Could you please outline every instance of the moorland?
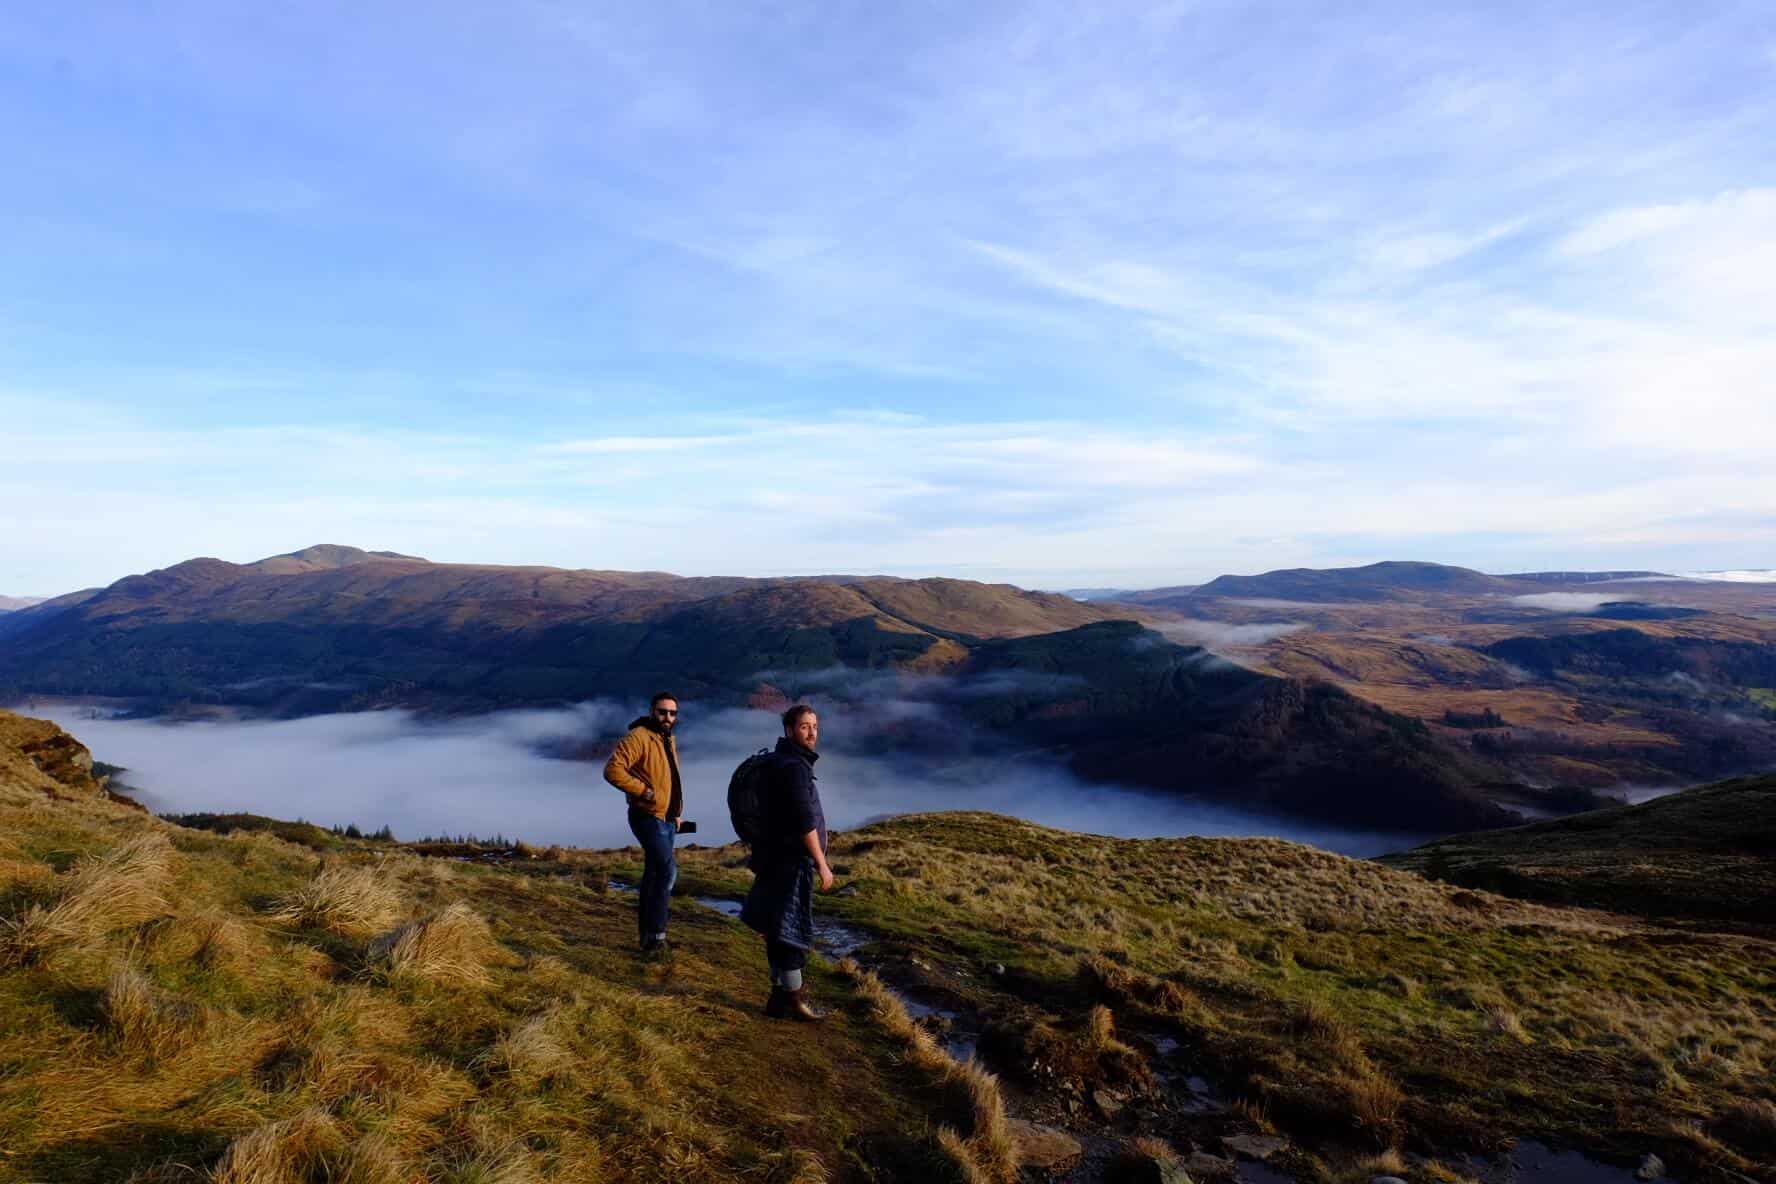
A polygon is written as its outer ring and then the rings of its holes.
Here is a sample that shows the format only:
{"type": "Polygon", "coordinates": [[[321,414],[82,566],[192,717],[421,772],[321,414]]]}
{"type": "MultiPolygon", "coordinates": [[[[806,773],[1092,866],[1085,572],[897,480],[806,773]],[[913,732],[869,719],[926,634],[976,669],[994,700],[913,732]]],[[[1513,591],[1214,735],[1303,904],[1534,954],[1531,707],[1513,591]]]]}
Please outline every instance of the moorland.
{"type": "MultiPolygon", "coordinates": [[[[249,816],[177,824],[147,815],[108,787],[83,746],[50,723],[0,713],[0,1180],[268,1181],[914,1181],[1288,1179],[1356,1184],[1385,1173],[1419,1183],[1477,1179],[1530,1139],[1624,1181],[1654,1161],[1678,1180],[1746,1181],[1776,1172],[1776,957],[1768,938],[1670,901],[1700,887],[1681,839],[1641,853],[1640,877],[1672,862],[1665,900],[1645,914],[1634,892],[1608,908],[1553,905],[1462,882],[1463,859],[1424,852],[1450,880],[1276,840],[1106,840],[970,811],[889,819],[835,837],[833,859],[844,886],[818,906],[856,934],[848,961],[815,961],[814,988],[835,1012],[826,1026],[788,1031],[757,1014],[764,968],[759,943],[718,907],[746,889],[742,851],[687,849],[670,959],[648,962],[632,955],[634,852],[397,843],[249,816]]],[[[1768,802],[1769,779],[1677,793],[1598,828],[1540,832],[1536,859],[1561,848],[1581,867],[1630,833],[1710,836],[1768,802]]],[[[1737,888],[1772,898],[1771,862],[1745,866],[1737,888]]]]}

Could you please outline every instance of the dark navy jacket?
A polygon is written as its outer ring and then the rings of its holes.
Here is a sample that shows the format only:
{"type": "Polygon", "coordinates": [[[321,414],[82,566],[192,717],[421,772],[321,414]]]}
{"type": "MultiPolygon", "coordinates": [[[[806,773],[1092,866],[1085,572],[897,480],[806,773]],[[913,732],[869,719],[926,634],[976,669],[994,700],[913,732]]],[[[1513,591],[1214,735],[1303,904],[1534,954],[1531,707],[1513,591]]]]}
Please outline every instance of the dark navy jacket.
{"type": "Polygon", "coordinates": [[[805,949],[813,945],[812,908],[814,861],[807,854],[800,838],[811,830],[817,832],[822,851],[826,850],[828,834],[812,767],[818,755],[783,737],[778,742],[761,794],[764,832],[773,840],[755,845],[750,863],[756,876],[740,916],[743,922],[770,940],[805,949]]]}
{"type": "Polygon", "coordinates": [[[787,737],[781,737],[766,769],[761,801],[764,833],[773,838],[766,850],[755,854],[755,864],[761,855],[773,858],[806,854],[800,838],[811,830],[817,832],[822,851],[826,850],[829,835],[813,769],[819,754],[806,749],[787,737]]]}

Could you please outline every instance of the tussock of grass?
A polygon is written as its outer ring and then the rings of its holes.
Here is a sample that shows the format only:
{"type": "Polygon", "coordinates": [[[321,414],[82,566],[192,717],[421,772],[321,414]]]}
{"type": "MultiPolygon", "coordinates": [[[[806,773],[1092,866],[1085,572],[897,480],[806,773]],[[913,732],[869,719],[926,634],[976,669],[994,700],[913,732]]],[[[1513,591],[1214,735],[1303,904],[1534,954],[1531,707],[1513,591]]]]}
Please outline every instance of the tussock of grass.
{"type": "Polygon", "coordinates": [[[85,859],[67,875],[53,904],[31,906],[20,918],[4,920],[0,937],[0,966],[30,962],[53,950],[88,942],[116,931],[131,928],[165,914],[169,907],[164,892],[175,855],[165,836],[156,830],[129,839],[104,854],[85,859]]]}
{"type": "Polygon", "coordinates": [[[237,919],[218,914],[210,914],[192,919],[191,924],[196,934],[196,943],[191,956],[193,962],[206,969],[223,968],[241,971],[263,955],[263,943],[251,928],[237,919]]]}
{"type": "Polygon", "coordinates": [[[370,952],[373,961],[381,963],[391,980],[412,979],[484,987],[491,983],[490,963],[498,956],[498,947],[485,920],[460,901],[431,916],[407,924],[373,943],[370,952]]]}
{"type": "Polygon", "coordinates": [[[53,880],[54,872],[50,866],[35,860],[15,857],[16,849],[0,844],[0,892],[18,889],[40,889],[53,880]]]}
{"type": "Polygon", "coordinates": [[[571,967],[560,957],[553,955],[533,955],[525,965],[524,974],[527,980],[541,990],[552,996],[565,997],[572,991],[576,979],[571,967]]]}
{"type": "Polygon", "coordinates": [[[840,964],[841,971],[851,978],[870,1005],[873,1018],[905,1048],[908,1063],[938,1078],[943,1085],[961,1095],[970,1121],[966,1136],[946,1127],[939,1132],[939,1142],[966,1180],[986,1184],[1007,1184],[1018,1177],[1018,1153],[1009,1131],[997,1079],[972,1059],[959,1063],[939,1046],[929,1031],[911,1018],[901,1001],[878,977],[848,958],[840,964]]]}
{"type": "Polygon", "coordinates": [[[1504,1036],[1525,1044],[1532,1043],[1532,1039],[1525,1029],[1519,1016],[1513,1009],[1505,1006],[1496,1006],[1489,1010],[1489,1022],[1492,1029],[1504,1036]]]}
{"type": "Polygon", "coordinates": [[[995,1179],[977,1161],[969,1141],[952,1127],[942,1126],[937,1131],[937,1141],[940,1148],[948,1158],[963,1184],[996,1184],[995,1179]]]}
{"type": "Polygon", "coordinates": [[[323,1110],[311,1108],[289,1119],[267,1124],[233,1141],[210,1176],[212,1184],[280,1184],[332,1175],[331,1165],[345,1149],[345,1140],[335,1120],[323,1110]]]}
{"type": "Polygon", "coordinates": [[[563,1016],[559,1010],[551,1010],[527,1020],[501,1037],[487,1059],[490,1068],[506,1074],[519,1083],[538,1084],[565,1076],[573,1067],[574,1055],[568,1042],[563,1037],[563,1016]]]}
{"type": "Polygon", "coordinates": [[[1081,986],[1090,994],[1176,1019],[1184,1019],[1199,1011],[1202,1003],[1193,992],[1177,983],[1129,969],[1101,956],[1095,955],[1080,960],[1077,978],[1081,986]]]}
{"type": "Polygon", "coordinates": [[[325,867],[312,879],[279,901],[270,915],[274,920],[295,926],[319,928],[345,937],[363,937],[384,931],[403,915],[405,907],[400,890],[380,868],[334,863],[325,867]]]}
{"type": "Polygon", "coordinates": [[[1776,1102],[1769,1099],[1751,1099],[1734,1104],[1720,1116],[1713,1125],[1717,1135],[1740,1149],[1750,1157],[1776,1161],[1776,1102]]]}
{"type": "Polygon", "coordinates": [[[168,998],[153,986],[137,967],[121,963],[112,972],[102,994],[101,1008],[109,1028],[123,1050],[156,1061],[175,1055],[190,1043],[205,1018],[200,1010],[181,1000],[168,998]]]}
{"type": "Polygon", "coordinates": [[[1153,1160],[1165,1162],[1175,1162],[1179,1157],[1171,1144],[1162,1139],[1150,1136],[1140,1136],[1131,1141],[1131,1148],[1136,1154],[1153,1160]]]}
{"type": "Polygon", "coordinates": [[[1390,1148],[1379,1153],[1363,1156],[1349,1162],[1332,1172],[1333,1184],[1366,1184],[1377,1176],[1391,1176],[1403,1179],[1409,1178],[1412,1173],[1411,1167],[1405,1158],[1397,1149],[1390,1148]]]}
{"type": "Polygon", "coordinates": [[[416,1177],[414,1173],[401,1155],[393,1139],[383,1134],[374,1134],[355,1141],[346,1152],[337,1184],[407,1184],[416,1177]]]}
{"type": "Polygon", "coordinates": [[[436,1178],[440,1184],[534,1184],[539,1178],[534,1160],[522,1147],[513,1145],[497,1149],[473,1151],[445,1163],[436,1178]]]}
{"type": "Polygon", "coordinates": [[[1337,1080],[1337,1086],[1345,1109],[1361,1132],[1378,1144],[1385,1147],[1398,1138],[1401,1130],[1401,1110],[1405,1099],[1402,1089],[1387,1076],[1374,1070],[1349,1074],[1337,1080]]]}
{"type": "Polygon", "coordinates": [[[1287,1031],[1299,1050],[1316,1062],[1367,1070],[1369,1063],[1359,1035],[1320,998],[1310,997],[1297,1004],[1289,1017],[1287,1031]]]}

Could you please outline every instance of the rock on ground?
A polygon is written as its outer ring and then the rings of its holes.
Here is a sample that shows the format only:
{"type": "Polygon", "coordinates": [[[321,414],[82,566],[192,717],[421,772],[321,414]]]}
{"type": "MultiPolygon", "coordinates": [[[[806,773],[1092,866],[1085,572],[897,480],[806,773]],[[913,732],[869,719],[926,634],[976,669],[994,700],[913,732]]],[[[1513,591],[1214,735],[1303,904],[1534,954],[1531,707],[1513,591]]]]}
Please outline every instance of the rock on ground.
{"type": "Polygon", "coordinates": [[[1058,1129],[1018,1119],[1010,1119],[1007,1124],[1011,1137],[1017,1148],[1020,1162],[1026,1171],[1042,1176],[1057,1174],[1068,1170],[1077,1165],[1083,1154],[1082,1144],[1072,1136],[1058,1129]]]}
{"type": "Polygon", "coordinates": [[[1225,1147],[1239,1155],[1259,1161],[1265,1161],[1280,1151],[1287,1145],[1286,1140],[1278,1136],[1255,1135],[1236,1135],[1222,1138],[1222,1142],[1225,1147]]]}

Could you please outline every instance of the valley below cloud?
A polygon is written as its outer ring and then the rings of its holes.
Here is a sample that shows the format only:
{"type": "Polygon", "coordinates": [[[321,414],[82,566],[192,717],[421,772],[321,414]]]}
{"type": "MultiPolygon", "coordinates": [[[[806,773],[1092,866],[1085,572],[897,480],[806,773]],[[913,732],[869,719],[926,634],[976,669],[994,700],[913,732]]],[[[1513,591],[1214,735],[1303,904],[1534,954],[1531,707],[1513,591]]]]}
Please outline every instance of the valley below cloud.
{"type": "MultiPolygon", "coordinates": [[[[312,716],[295,720],[172,721],[110,717],[83,706],[40,701],[29,709],[80,735],[98,760],[126,768],[120,778],[148,808],[159,813],[244,812],[371,829],[388,824],[398,838],[466,834],[586,847],[620,847],[632,842],[618,793],[604,782],[599,761],[561,759],[547,753],[619,735],[636,710],[611,700],[595,700],[566,708],[513,710],[436,721],[400,710],[312,716]]],[[[994,811],[1061,828],[1124,837],[1270,835],[1361,857],[1401,849],[1425,837],[1346,829],[1272,816],[1180,795],[1082,781],[1054,762],[1033,758],[882,753],[872,725],[861,707],[824,706],[821,787],[831,825],[842,829],[892,814],[961,809],[994,811]]],[[[714,845],[733,841],[724,799],[729,773],[747,753],[772,744],[780,731],[774,712],[727,707],[687,721],[680,733],[688,817],[699,822],[699,833],[682,841],[714,845]]]]}

